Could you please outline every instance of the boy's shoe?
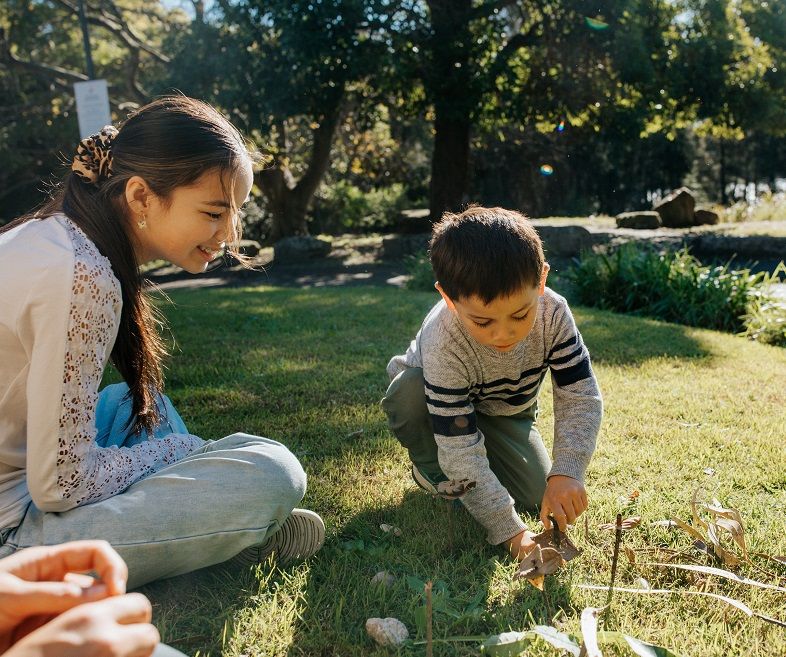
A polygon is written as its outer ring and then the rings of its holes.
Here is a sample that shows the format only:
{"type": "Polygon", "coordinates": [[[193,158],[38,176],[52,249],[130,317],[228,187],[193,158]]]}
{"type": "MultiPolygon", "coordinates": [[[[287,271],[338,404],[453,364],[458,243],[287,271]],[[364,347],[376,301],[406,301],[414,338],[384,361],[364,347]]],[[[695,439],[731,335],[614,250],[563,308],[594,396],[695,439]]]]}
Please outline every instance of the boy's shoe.
{"type": "Polygon", "coordinates": [[[262,544],[246,548],[235,557],[233,561],[246,566],[255,565],[263,562],[273,553],[277,565],[283,565],[291,561],[305,559],[315,554],[323,545],[325,538],[325,526],[323,521],[317,513],[310,510],[295,508],[277,532],[262,544]]]}
{"type": "Polygon", "coordinates": [[[427,476],[420,472],[416,465],[412,463],[411,473],[412,477],[416,484],[427,492],[431,493],[433,495],[437,495],[438,493],[436,486],[436,482],[432,482],[427,476]]]}

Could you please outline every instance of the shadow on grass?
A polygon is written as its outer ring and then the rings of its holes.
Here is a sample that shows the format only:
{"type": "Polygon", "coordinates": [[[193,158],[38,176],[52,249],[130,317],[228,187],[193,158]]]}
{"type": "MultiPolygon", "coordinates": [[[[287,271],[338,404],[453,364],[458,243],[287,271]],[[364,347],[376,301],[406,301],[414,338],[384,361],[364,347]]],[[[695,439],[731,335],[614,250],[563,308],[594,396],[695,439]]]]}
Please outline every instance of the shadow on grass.
{"type": "Polygon", "coordinates": [[[669,358],[684,359],[699,359],[708,357],[712,354],[691,334],[694,329],[690,327],[639,317],[582,307],[575,310],[576,321],[583,338],[589,349],[593,362],[614,365],[639,365],[651,359],[669,358]]]}

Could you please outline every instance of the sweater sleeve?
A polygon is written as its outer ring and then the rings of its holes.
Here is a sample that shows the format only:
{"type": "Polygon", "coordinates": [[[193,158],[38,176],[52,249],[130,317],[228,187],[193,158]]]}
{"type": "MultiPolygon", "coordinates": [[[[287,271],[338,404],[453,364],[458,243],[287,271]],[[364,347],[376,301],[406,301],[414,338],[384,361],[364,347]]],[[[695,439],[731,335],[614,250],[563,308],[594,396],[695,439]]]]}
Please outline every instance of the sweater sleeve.
{"type": "Polygon", "coordinates": [[[591,366],[590,357],[564,298],[555,308],[550,328],[551,338],[547,361],[550,368],[553,386],[554,430],[553,465],[549,475],[565,475],[583,482],[586,469],[594,450],[602,416],[602,400],[599,388],[591,366]]]}
{"type": "Polygon", "coordinates": [[[462,502],[471,515],[487,530],[487,539],[492,544],[499,544],[527,528],[514,509],[514,500],[492,471],[487,456],[483,434],[477,427],[475,410],[470,398],[470,379],[459,354],[446,349],[441,349],[436,352],[430,350],[423,353],[423,365],[427,407],[432,421],[440,467],[450,479],[467,479],[475,481],[478,485],[462,497],[462,502]]]}
{"type": "Polygon", "coordinates": [[[28,411],[27,432],[27,485],[34,503],[43,511],[59,512],[114,496],[142,477],[167,464],[178,461],[204,443],[198,437],[187,434],[173,434],[126,448],[101,448],[96,443],[95,413],[102,373],[117,332],[121,307],[120,288],[107,262],[90,243],[88,248],[76,242],[75,252],[51,254],[45,270],[37,271],[20,319],[20,330],[31,355],[27,386],[28,411]]]}

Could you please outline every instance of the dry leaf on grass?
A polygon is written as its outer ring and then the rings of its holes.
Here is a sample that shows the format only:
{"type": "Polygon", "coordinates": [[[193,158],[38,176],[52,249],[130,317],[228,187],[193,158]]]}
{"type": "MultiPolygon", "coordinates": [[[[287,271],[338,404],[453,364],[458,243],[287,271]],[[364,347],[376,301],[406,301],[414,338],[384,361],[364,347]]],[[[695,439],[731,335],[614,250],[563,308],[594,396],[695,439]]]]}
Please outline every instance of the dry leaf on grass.
{"type": "Polygon", "coordinates": [[[583,647],[582,654],[588,657],[603,657],[598,645],[597,628],[598,618],[603,609],[589,607],[582,610],[580,623],[583,643],[583,647]]]}
{"type": "Polygon", "coordinates": [[[543,590],[544,577],[555,572],[566,562],[571,560],[580,554],[580,550],[576,547],[564,532],[551,528],[533,537],[536,547],[522,560],[513,579],[526,579],[539,590],[543,590]]]}
{"type": "MultiPolygon", "coordinates": [[[[615,592],[639,594],[648,594],[693,595],[713,598],[724,602],[750,616],[754,616],[754,612],[746,605],[738,600],[729,597],[707,592],[691,590],[667,589],[638,589],[614,587],[615,592]]],[[[590,590],[598,590],[607,591],[609,586],[601,585],[579,584],[578,588],[590,590]]]]}
{"type": "MultiPolygon", "coordinates": [[[[624,519],[622,522],[622,530],[625,531],[632,529],[636,527],[640,524],[641,520],[641,516],[634,516],[624,519]]],[[[605,530],[616,531],[616,523],[602,523],[604,524],[598,525],[598,529],[605,530]]]]}
{"type": "Polygon", "coordinates": [[[466,479],[457,480],[453,479],[445,482],[440,482],[437,486],[437,494],[444,499],[459,499],[470,490],[476,487],[477,483],[478,482],[466,479]]]}
{"type": "Polygon", "coordinates": [[[552,548],[557,550],[565,561],[569,561],[579,555],[581,551],[575,546],[566,533],[554,528],[550,528],[532,537],[533,541],[542,548],[552,548]]]}
{"type": "Polygon", "coordinates": [[[641,566],[651,566],[673,568],[717,576],[742,584],[759,588],[768,589],[786,593],[786,588],[781,587],[740,576],[732,572],[725,570],[706,566],[670,563],[670,564],[654,562],[650,563],[642,563],[641,566]]]}
{"type": "Polygon", "coordinates": [[[548,547],[542,548],[537,545],[520,563],[517,571],[514,575],[514,579],[527,579],[536,589],[543,590],[545,576],[556,572],[565,562],[561,555],[556,549],[548,547]]]}

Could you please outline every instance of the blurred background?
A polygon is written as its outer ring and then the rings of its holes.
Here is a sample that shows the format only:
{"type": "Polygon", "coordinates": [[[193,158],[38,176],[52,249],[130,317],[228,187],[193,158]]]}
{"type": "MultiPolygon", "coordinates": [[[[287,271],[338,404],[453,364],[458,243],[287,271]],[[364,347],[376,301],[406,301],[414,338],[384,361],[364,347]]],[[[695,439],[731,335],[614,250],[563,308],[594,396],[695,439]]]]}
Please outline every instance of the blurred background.
{"type": "Polygon", "coordinates": [[[598,215],[648,209],[670,191],[688,185],[699,202],[715,207],[725,220],[786,218],[786,2],[753,0],[608,0],[604,1],[400,0],[0,0],[0,223],[44,200],[47,182],[62,175],[79,138],[73,84],[93,78],[107,79],[113,121],[121,121],[130,111],[159,95],[177,91],[209,101],[221,108],[271,161],[256,176],[253,201],[248,208],[246,236],[267,244],[289,235],[423,230],[405,224],[474,202],[517,208],[533,217],[598,215]]]}

